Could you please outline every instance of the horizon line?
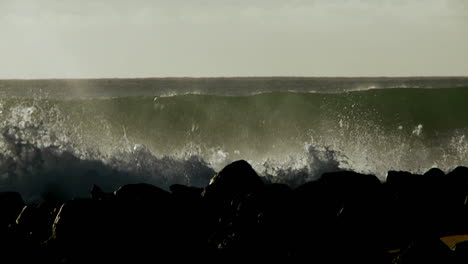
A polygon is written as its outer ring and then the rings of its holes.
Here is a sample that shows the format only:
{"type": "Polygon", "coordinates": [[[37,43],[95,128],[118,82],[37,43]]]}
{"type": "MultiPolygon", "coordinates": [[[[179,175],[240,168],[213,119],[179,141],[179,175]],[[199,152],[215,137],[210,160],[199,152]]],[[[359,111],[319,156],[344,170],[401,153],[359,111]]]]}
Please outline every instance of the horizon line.
{"type": "Polygon", "coordinates": [[[468,78],[468,75],[418,75],[384,76],[386,75],[378,76],[303,76],[283,75],[285,76],[277,75],[268,76],[266,75],[260,75],[258,76],[162,76],[158,77],[154,76],[150,77],[72,77],[68,78],[64,77],[40,78],[0,78],[0,81],[16,81],[53,80],[132,80],[155,79],[249,79],[272,78],[299,78],[333,79],[331,78],[340,79],[356,79],[363,78],[372,79],[385,78],[389,79],[394,78],[394,79],[405,78],[468,78]]]}

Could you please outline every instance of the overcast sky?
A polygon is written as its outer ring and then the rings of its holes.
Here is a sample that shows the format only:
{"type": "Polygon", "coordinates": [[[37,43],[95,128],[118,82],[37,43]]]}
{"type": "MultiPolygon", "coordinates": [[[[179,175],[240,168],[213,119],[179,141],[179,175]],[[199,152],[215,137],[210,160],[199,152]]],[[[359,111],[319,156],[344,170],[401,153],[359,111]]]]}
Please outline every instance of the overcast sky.
{"type": "Polygon", "coordinates": [[[205,76],[379,76],[468,75],[468,0],[243,0],[127,0],[0,0],[0,78],[81,78],[126,77],[205,76]]]}

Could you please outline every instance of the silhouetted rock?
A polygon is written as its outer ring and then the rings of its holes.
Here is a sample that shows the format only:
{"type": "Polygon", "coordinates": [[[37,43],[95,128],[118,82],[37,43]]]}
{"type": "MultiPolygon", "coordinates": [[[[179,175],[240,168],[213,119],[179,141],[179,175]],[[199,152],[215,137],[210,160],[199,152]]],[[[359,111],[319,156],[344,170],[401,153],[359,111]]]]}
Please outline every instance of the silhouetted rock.
{"type": "Polygon", "coordinates": [[[298,187],[294,192],[294,201],[291,205],[294,209],[292,216],[294,220],[292,227],[294,236],[292,240],[294,244],[293,251],[294,258],[298,260],[306,258],[318,262],[326,258],[330,263],[353,262],[360,262],[375,261],[386,258],[380,239],[381,235],[382,213],[384,209],[382,205],[381,183],[375,176],[346,171],[333,173],[327,173],[317,180],[298,187]]]}
{"type": "Polygon", "coordinates": [[[325,173],[319,178],[293,189],[283,184],[265,184],[246,160],[232,162],[217,174],[204,189],[177,184],[170,186],[170,192],[149,184],[127,184],[108,194],[94,184],[90,199],[73,199],[62,204],[53,197],[39,204],[25,204],[18,193],[0,193],[0,248],[4,253],[0,259],[6,263],[19,262],[70,263],[113,262],[146,263],[168,258],[175,262],[190,261],[205,261],[259,260],[265,262],[283,260],[290,262],[307,261],[313,263],[355,263],[390,264],[393,257],[387,250],[401,248],[393,264],[434,263],[466,263],[468,258],[466,242],[457,244],[454,252],[439,240],[441,236],[468,233],[468,168],[460,167],[446,174],[441,170],[434,168],[421,175],[404,172],[390,171],[384,184],[374,176],[348,171],[325,173]]]}
{"type": "MultiPolygon", "coordinates": [[[[432,203],[430,197],[433,193],[430,187],[428,189],[427,180],[423,175],[413,174],[408,172],[396,171],[389,171],[387,177],[384,188],[391,197],[390,204],[387,206],[389,211],[388,216],[391,220],[386,227],[389,228],[389,232],[395,236],[400,238],[400,242],[405,244],[410,242],[411,238],[416,236],[428,230],[426,226],[431,225],[428,221],[432,221],[430,217],[432,203]]],[[[398,245],[403,247],[403,244],[398,245]]]]}
{"type": "Polygon", "coordinates": [[[170,190],[173,196],[183,197],[192,198],[201,198],[201,193],[203,192],[203,188],[191,187],[183,185],[177,184],[175,184],[170,186],[170,190]]]}
{"type": "Polygon", "coordinates": [[[445,264],[449,264],[456,263],[454,253],[451,249],[438,238],[429,235],[425,235],[413,240],[408,247],[402,250],[396,262],[398,264],[423,264],[430,263],[445,264]]]}
{"type": "Polygon", "coordinates": [[[228,256],[222,245],[223,241],[229,239],[228,236],[236,235],[238,231],[241,227],[233,229],[233,225],[236,221],[238,204],[247,196],[259,191],[264,185],[261,179],[253,169],[250,164],[243,160],[239,160],[228,165],[224,168],[212,178],[209,185],[202,191],[203,202],[205,203],[206,209],[207,233],[209,234],[208,243],[208,248],[212,250],[212,254],[222,254],[219,256],[228,256]]]}
{"type": "Polygon", "coordinates": [[[210,238],[209,242],[212,246],[217,248],[219,256],[226,260],[238,258],[247,259],[277,260],[287,258],[290,252],[290,246],[289,227],[291,226],[289,208],[291,189],[285,185],[279,184],[264,185],[263,187],[255,192],[252,192],[244,196],[239,202],[235,214],[229,218],[224,220],[222,227],[217,230],[210,238]]]}
{"type": "Polygon", "coordinates": [[[422,175],[426,178],[429,177],[437,179],[439,179],[445,176],[445,174],[441,169],[437,168],[432,168],[422,175]]]}
{"type": "Polygon", "coordinates": [[[105,253],[110,244],[113,224],[113,218],[100,201],[89,199],[76,199],[65,202],[61,207],[56,217],[52,226],[52,236],[47,242],[48,248],[51,252],[52,257],[49,261],[63,262],[68,263],[79,263],[87,261],[94,255],[97,259],[105,253]]]}
{"type": "Polygon", "coordinates": [[[52,234],[52,227],[55,218],[58,211],[53,205],[46,203],[39,204],[32,204],[25,206],[19,215],[16,220],[17,230],[22,233],[25,239],[29,243],[36,244],[41,243],[47,240],[52,234]]]}
{"type": "Polygon", "coordinates": [[[93,237],[100,226],[96,224],[99,219],[100,209],[97,202],[91,199],[75,199],[66,202],[61,207],[54,221],[52,228],[53,234],[52,233],[53,238],[65,242],[77,242],[86,241],[93,237]]]}
{"type": "Polygon", "coordinates": [[[115,197],[113,193],[105,193],[99,186],[95,185],[93,185],[93,187],[90,193],[92,199],[97,200],[109,200],[115,197]]]}
{"type": "Polygon", "coordinates": [[[142,262],[151,258],[156,254],[161,257],[168,256],[175,253],[179,237],[172,236],[175,228],[174,213],[175,207],[170,193],[150,184],[142,184],[130,184],[122,186],[115,191],[115,217],[118,221],[118,225],[115,231],[117,236],[114,243],[119,251],[123,253],[128,257],[134,259],[131,261],[142,262]]]}
{"type": "Polygon", "coordinates": [[[170,193],[162,189],[150,184],[142,183],[137,184],[130,184],[124,185],[117,189],[114,193],[116,200],[121,201],[119,202],[148,203],[157,202],[161,203],[166,201],[170,197],[170,193]]]}
{"type": "Polygon", "coordinates": [[[422,181],[423,177],[422,175],[414,174],[404,171],[388,171],[386,179],[386,183],[387,183],[397,188],[401,188],[405,187],[408,188],[412,188],[418,184],[422,181]]]}
{"type": "Polygon", "coordinates": [[[181,261],[187,261],[207,260],[207,244],[209,227],[207,218],[209,210],[205,205],[201,196],[202,188],[190,187],[176,184],[169,187],[172,193],[171,202],[172,208],[170,209],[171,217],[171,224],[173,227],[169,235],[174,245],[172,260],[176,262],[181,261]],[[185,252],[185,254],[178,254],[178,252],[185,252]]]}
{"type": "Polygon", "coordinates": [[[250,164],[243,160],[239,160],[228,165],[224,168],[211,179],[210,184],[206,187],[202,193],[202,196],[207,199],[215,199],[219,201],[231,200],[235,198],[257,190],[263,185],[263,182],[253,169],[250,164]]]}
{"type": "MultiPolygon", "coordinates": [[[[459,212],[458,217],[463,217],[466,223],[468,220],[468,167],[457,167],[452,171],[448,173],[446,178],[450,185],[449,193],[450,202],[452,206],[456,206],[459,212]]],[[[468,233],[468,227],[467,229],[465,233],[468,233]]]]}
{"type": "Polygon", "coordinates": [[[464,241],[464,242],[457,243],[455,247],[455,255],[458,262],[456,262],[460,264],[464,263],[468,263],[468,241],[464,241]]]}
{"type": "Polygon", "coordinates": [[[460,166],[451,171],[447,174],[448,178],[453,179],[454,179],[458,182],[463,183],[468,183],[468,168],[466,167],[460,166]]]}
{"type": "Polygon", "coordinates": [[[21,260],[21,251],[27,249],[23,244],[19,235],[19,234],[15,228],[15,221],[24,206],[24,203],[20,194],[16,192],[0,192],[0,262],[9,263],[13,263],[21,260]]]}
{"type": "Polygon", "coordinates": [[[17,217],[25,205],[23,200],[20,194],[16,192],[0,192],[0,231],[6,229],[9,225],[14,223],[17,217]]]}

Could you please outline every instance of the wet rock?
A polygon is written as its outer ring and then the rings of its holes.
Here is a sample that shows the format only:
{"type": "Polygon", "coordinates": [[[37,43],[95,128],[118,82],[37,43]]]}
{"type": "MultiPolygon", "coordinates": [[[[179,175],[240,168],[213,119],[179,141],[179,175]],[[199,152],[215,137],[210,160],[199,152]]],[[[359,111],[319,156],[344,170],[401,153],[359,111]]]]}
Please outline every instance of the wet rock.
{"type": "Polygon", "coordinates": [[[102,202],[91,199],[74,199],[64,203],[59,210],[52,226],[52,235],[46,243],[49,257],[46,262],[71,263],[79,263],[88,262],[92,259],[98,260],[107,255],[111,256],[109,250],[112,246],[116,236],[112,235],[116,228],[114,215],[110,214],[108,210],[102,202]]]}
{"type": "Polygon", "coordinates": [[[391,257],[386,250],[402,248],[394,263],[465,263],[467,245],[459,243],[453,253],[438,238],[444,234],[465,234],[468,212],[466,204],[468,168],[459,167],[445,175],[441,170],[431,169],[423,175],[391,171],[383,184],[375,176],[346,171],[327,173],[294,189],[282,184],[265,184],[248,163],[241,160],[228,165],[213,178],[210,185],[203,189],[176,184],[171,186],[169,192],[149,184],[127,184],[108,194],[97,186],[93,187],[90,199],[73,199],[57,207],[57,200],[47,199],[43,204],[30,204],[25,206],[18,193],[0,193],[0,208],[6,214],[0,214],[3,225],[0,247],[10,255],[26,262],[64,263],[117,262],[146,263],[168,258],[174,261],[194,260],[227,261],[234,259],[283,260],[292,262],[305,260],[316,263],[390,263],[391,257]],[[31,253],[21,255],[21,250],[31,253]],[[42,243],[51,234],[50,239],[42,243]]]}
{"type": "Polygon", "coordinates": [[[234,197],[248,193],[259,189],[264,183],[253,169],[250,164],[243,160],[239,160],[228,165],[224,168],[212,178],[209,185],[204,190],[202,194],[203,197],[209,199],[215,199],[228,200],[234,197]]]}
{"type": "Polygon", "coordinates": [[[99,221],[102,213],[100,209],[99,203],[91,199],[75,199],[66,202],[61,207],[52,225],[52,237],[57,240],[59,240],[63,243],[73,243],[92,242],[93,238],[97,233],[101,227],[99,221]]]}
{"type": "Polygon", "coordinates": [[[20,194],[16,192],[0,192],[0,231],[7,229],[9,225],[13,224],[23,208],[25,204],[20,194]]]}
{"type": "Polygon", "coordinates": [[[22,256],[21,251],[28,248],[23,245],[24,244],[15,227],[15,221],[24,206],[24,203],[22,199],[20,194],[16,192],[0,192],[0,243],[1,261],[5,263],[14,263],[23,259],[22,256]]]}
{"type": "Polygon", "coordinates": [[[449,264],[456,263],[454,252],[436,236],[425,235],[413,240],[408,247],[402,250],[396,262],[398,264],[419,264],[432,263],[449,264]]]}
{"type": "Polygon", "coordinates": [[[266,260],[275,260],[286,258],[290,252],[290,246],[289,227],[293,224],[290,220],[289,206],[291,191],[290,187],[280,184],[264,185],[262,188],[243,197],[238,204],[235,214],[210,238],[210,242],[218,249],[218,254],[224,259],[242,258],[243,259],[250,258],[266,260]]]}
{"type": "Polygon", "coordinates": [[[33,244],[39,244],[47,240],[52,234],[52,226],[54,222],[58,209],[52,205],[47,203],[43,203],[39,204],[30,204],[24,207],[22,211],[19,215],[16,220],[16,228],[22,235],[28,243],[33,244]]]}
{"type": "Polygon", "coordinates": [[[243,160],[239,160],[228,165],[224,168],[212,178],[209,185],[202,192],[203,201],[206,207],[206,219],[207,233],[209,234],[208,243],[208,247],[217,254],[223,251],[219,243],[231,235],[235,235],[237,230],[232,228],[233,223],[236,222],[238,204],[247,196],[260,190],[264,185],[261,179],[253,169],[250,164],[243,160]]]}

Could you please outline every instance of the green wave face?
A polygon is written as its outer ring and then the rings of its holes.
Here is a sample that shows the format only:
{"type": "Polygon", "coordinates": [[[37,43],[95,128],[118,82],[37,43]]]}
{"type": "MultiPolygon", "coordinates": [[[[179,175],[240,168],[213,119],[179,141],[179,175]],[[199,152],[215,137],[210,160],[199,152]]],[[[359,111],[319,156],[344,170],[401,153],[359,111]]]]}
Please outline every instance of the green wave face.
{"type": "MultiPolygon", "coordinates": [[[[98,152],[105,156],[111,156],[115,151],[130,150],[137,146],[145,146],[154,154],[160,156],[182,156],[195,153],[218,169],[229,161],[242,158],[253,162],[258,170],[270,173],[279,167],[290,168],[310,167],[318,162],[316,155],[322,155],[330,150],[341,168],[371,173],[384,177],[389,169],[422,172],[433,166],[448,170],[458,165],[468,165],[468,88],[413,89],[409,88],[395,88],[336,93],[317,93],[272,92],[247,96],[181,95],[163,97],[144,96],[92,99],[1,99],[1,109],[4,122],[3,127],[14,126],[27,132],[28,126],[42,126],[52,137],[51,141],[65,138],[62,143],[80,153],[98,152]],[[24,109],[30,109],[30,114],[24,109]]],[[[30,140],[39,135],[28,135],[30,140]]]]}

